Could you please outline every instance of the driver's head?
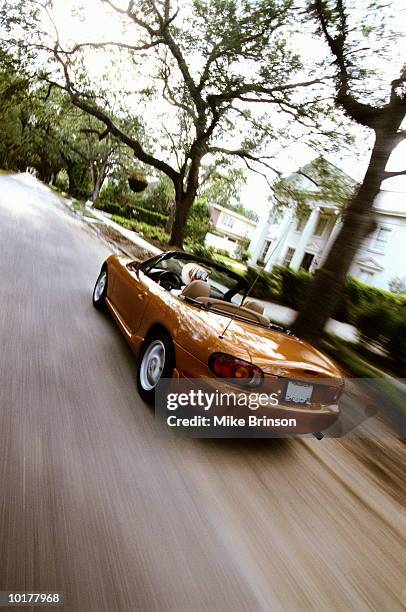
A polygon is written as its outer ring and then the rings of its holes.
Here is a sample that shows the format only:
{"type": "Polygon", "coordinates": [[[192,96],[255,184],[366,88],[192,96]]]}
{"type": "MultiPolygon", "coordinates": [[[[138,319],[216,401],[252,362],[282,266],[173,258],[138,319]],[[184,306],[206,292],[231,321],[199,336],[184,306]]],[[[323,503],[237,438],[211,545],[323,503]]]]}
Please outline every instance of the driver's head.
{"type": "Polygon", "coordinates": [[[195,267],[197,268],[193,268],[190,272],[190,281],[198,280],[206,282],[208,281],[209,273],[208,271],[201,267],[195,267]]]}

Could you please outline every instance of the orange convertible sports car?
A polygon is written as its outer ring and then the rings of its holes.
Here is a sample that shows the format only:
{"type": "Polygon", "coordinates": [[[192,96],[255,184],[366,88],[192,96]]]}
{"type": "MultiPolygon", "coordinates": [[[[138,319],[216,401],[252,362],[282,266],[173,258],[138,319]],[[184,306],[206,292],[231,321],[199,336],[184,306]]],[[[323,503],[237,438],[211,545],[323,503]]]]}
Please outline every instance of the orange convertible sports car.
{"type": "Polygon", "coordinates": [[[241,393],[260,391],[278,394],[278,406],[269,407],[269,414],[300,417],[296,433],[309,433],[326,429],[335,422],[339,414],[338,402],[343,389],[342,375],[332,361],[318,350],[270,321],[263,313],[262,304],[247,298],[248,286],[243,278],[221,265],[183,252],[168,252],[141,263],[135,262],[125,256],[112,255],[104,263],[94,289],[93,302],[96,308],[107,306],[138,359],[137,384],[140,395],[146,400],[153,401],[158,382],[162,379],[173,379],[172,385],[176,385],[176,381],[199,379],[215,388],[233,387],[241,393]]]}

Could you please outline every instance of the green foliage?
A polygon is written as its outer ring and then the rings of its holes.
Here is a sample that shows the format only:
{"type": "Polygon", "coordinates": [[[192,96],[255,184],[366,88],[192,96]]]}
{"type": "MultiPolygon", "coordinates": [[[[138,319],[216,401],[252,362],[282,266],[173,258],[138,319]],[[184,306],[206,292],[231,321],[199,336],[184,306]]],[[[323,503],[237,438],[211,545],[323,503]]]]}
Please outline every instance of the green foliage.
{"type": "Polygon", "coordinates": [[[164,175],[162,175],[158,183],[148,188],[141,197],[138,205],[144,209],[149,209],[158,213],[168,216],[174,205],[175,195],[172,181],[164,175]]]}
{"type": "Polygon", "coordinates": [[[205,239],[206,235],[210,228],[210,218],[208,206],[204,199],[199,198],[195,202],[192,207],[186,226],[185,236],[187,240],[193,243],[203,243],[205,239]]]}
{"type": "Polygon", "coordinates": [[[125,218],[117,215],[112,215],[111,220],[130,230],[136,232],[147,239],[160,244],[161,245],[167,245],[169,242],[169,235],[165,232],[160,227],[152,226],[146,223],[125,218]]]}
{"type": "Polygon", "coordinates": [[[165,228],[168,220],[168,216],[159,212],[149,209],[134,206],[131,210],[132,216],[135,220],[140,221],[146,223],[150,225],[165,228]]]}
{"type": "Polygon", "coordinates": [[[244,261],[248,261],[250,254],[248,250],[248,248],[250,244],[250,239],[247,237],[243,237],[239,242],[236,251],[236,259],[239,260],[244,261]]]}
{"type": "Polygon", "coordinates": [[[354,323],[358,312],[364,309],[369,305],[383,304],[387,305],[388,309],[396,313],[402,306],[406,306],[406,297],[394,294],[389,291],[382,290],[368,285],[352,277],[348,277],[342,299],[339,305],[335,316],[340,320],[351,323],[354,323]]]}
{"type": "Polygon", "coordinates": [[[199,191],[200,198],[205,199],[209,205],[218,205],[236,212],[257,222],[258,218],[255,212],[245,207],[240,199],[240,193],[246,182],[244,173],[241,169],[229,167],[225,164],[226,168],[221,169],[218,163],[205,166],[199,191]]]}
{"type": "Polygon", "coordinates": [[[403,312],[399,312],[398,316],[394,318],[392,329],[392,334],[386,344],[386,348],[392,359],[402,366],[404,366],[403,373],[403,377],[406,370],[406,308],[403,308],[403,312]]]}
{"type": "Polygon", "coordinates": [[[96,207],[101,211],[109,213],[113,215],[117,215],[121,217],[127,217],[127,211],[120,205],[113,202],[102,200],[97,201],[96,207]]]}
{"type": "MultiPolygon", "coordinates": [[[[105,212],[138,222],[144,223],[151,226],[165,228],[168,220],[167,216],[149,209],[145,209],[135,205],[131,204],[131,200],[123,200],[128,203],[121,204],[110,201],[106,199],[106,195],[104,195],[97,203],[97,208],[105,212]]],[[[110,189],[109,194],[114,190],[110,189]]]]}
{"type": "Polygon", "coordinates": [[[187,249],[189,251],[197,256],[205,258],[209,260],[215,261],[215,250],[213,247],[204,245],[200,243],[192,243],[194,242],[188,244],[187,249]]]}
{"type": "Polygon", "coordinates": [[[280,287],[276,278],[271,274],[262,269],[258,270],[249,266],[245,275],[246,281],[251,288],[250,294],[252,297],[256,297],[260,299],[269,300],[279,299],[280,287]]]}
{"type": "Polygon", "coordinates": [[[309,206],[315,200],[322,202],[331,203],[343,209],[349,201],[357,184],[347,175],[335,166],[320,156],[291,175],[280,179],[274,185],[272,197],[275,203],[275,210],[277,211],[285,207],[295,207],[298,217],[308,214],[309,206]]]}
{"type": "Polygon", "coordinates": [[[391,308],[387,302],[381,301],[374,303],[363,303],[354,314],[354,320],[362,341],[385,346],[393,334],[396,316],[396,312],[391,308]]]}
{"type": "Polygon", "coordinates": [[[312,279],[312,274],[303,270],[295,271],[289,268],[281,266],[274,266],[272,270],[272,274],[279,288],[281,298],[284,304],[296,310],[299,310],[305,300],[311,285],[312,279]]]}
{"type": "Polygon", "coordinates": [[[225,257],[230,257],[229,251],[226,249],[216,249],[216,254],[225,257]]]}
{"type": "MultiPolygon", "coordinates": [[[[369,329],[373,334],[375,324],[375,338],[379,340],[380,334],[384,338],[388,338],[393,320],[405,318],[406,308],[406,297],[396,295],[390,292],[371,287],[351,277],[348,276],[339,308],[335,314],[335,318],[344,322],[358,325],[358,321],[362,320],[363,332],[367,338],[369,329]],[[372,323],[382,319],[386,320],[387,328],[381,332],[378,331],[378,322],[372,323]],[[365,312],[365,319],[361,319],[365,312]]],[[[252,291],[252,295],[262,299],[274,300],[299,311],[305,300],[313,279],[313,274],[302,270],[297,271],[281,266],[273,266],[271,273],[259,269],[259,277],[252,291]]],[[[246,277],[250,285],[254,280],[258,272],[255,268],[248,268],[246,277]]]]}
{"type": "Polygon", "coordinates": [[[361,341],[379,346],[397,363],[397,367],[402,369],[402,365],[406,366],[406,305],[397,308],[385,301],[365,305],[356,312],[355,319],[355,323],[359,332],[361,341]]]}

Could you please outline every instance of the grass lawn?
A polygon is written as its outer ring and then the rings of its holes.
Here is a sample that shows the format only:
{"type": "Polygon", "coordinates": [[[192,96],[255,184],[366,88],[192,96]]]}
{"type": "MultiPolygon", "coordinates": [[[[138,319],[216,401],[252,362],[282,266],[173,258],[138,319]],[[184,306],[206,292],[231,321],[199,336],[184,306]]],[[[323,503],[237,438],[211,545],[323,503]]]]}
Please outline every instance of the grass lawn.
{"type": "Polygon", "coordinates": [[[245,273],[247,268],[245,264],[232,258],[222,255],[215,254],[215,258],[216,260],[225,265],[231,269],[238,274],[240,274],[245,273]]]}
{"type": "Polygon", "coordinates": [[[16,174],[16,172],[15,171],[7,170],[0,169],[0,175],[5,175],[16,174]]]}

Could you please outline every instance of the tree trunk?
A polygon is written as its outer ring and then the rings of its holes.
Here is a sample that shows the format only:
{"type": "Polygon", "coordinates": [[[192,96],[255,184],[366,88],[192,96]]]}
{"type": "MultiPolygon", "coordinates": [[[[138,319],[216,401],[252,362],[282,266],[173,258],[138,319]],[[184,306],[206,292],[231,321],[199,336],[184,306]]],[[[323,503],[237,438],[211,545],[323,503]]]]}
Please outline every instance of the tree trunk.
{"type": "Polygon", "coordinates": [[[183,181],[184,175],[180,174],[178,180],[174,181],[175,193],[175,205],[174,218],[170,240],[170,244],[183,250],[183,245],[184,233],[188,215],[196,197],[199,184],[199,174],[202,157],[206,151],[204,142],[195,145],[193,152],[190,157],[191,161],[188,175],[186,191],[183,188],[183,181]]]}
{"type": "Polygon", "coordinates": [[[101,188],[102,188],[107,172],[107,162],[106,162],[104,163],[103,163],[99,171],[96,173],[97,175],[94,185],[92,196],[92,201],[94,205],[98,200],[101,188]]]}
{"type": "Polygon", "coordinates": [[[174,216],[170,240],[170,245],[183,249],[183,243],[185,226],[187,221],[188,214],[194,200],[194,197],[190,197],[182,191],[179,195],[177,194],[175,201],[175,205],[174,216]]]}
{"type": "Polygon", "coordinates": [[[372,231],[374,226],[373,209],[374,200],[380,189],[381,183],[384,178],[385,167],[396,142],[396,135],[400,122],[393,118],[389,126],[387,120],[384,125],[375,130],[376,137],[368,168],[362,184],[357,191],[345,212],[342,228],[331,248],[323,266],[318,270],[305,303],[292,327],[292,331],[298,336],[315,342],[320,339],[327,321],[334,313],[343,294],[346,278],[357,251],[368,234],[372,231]]]}

